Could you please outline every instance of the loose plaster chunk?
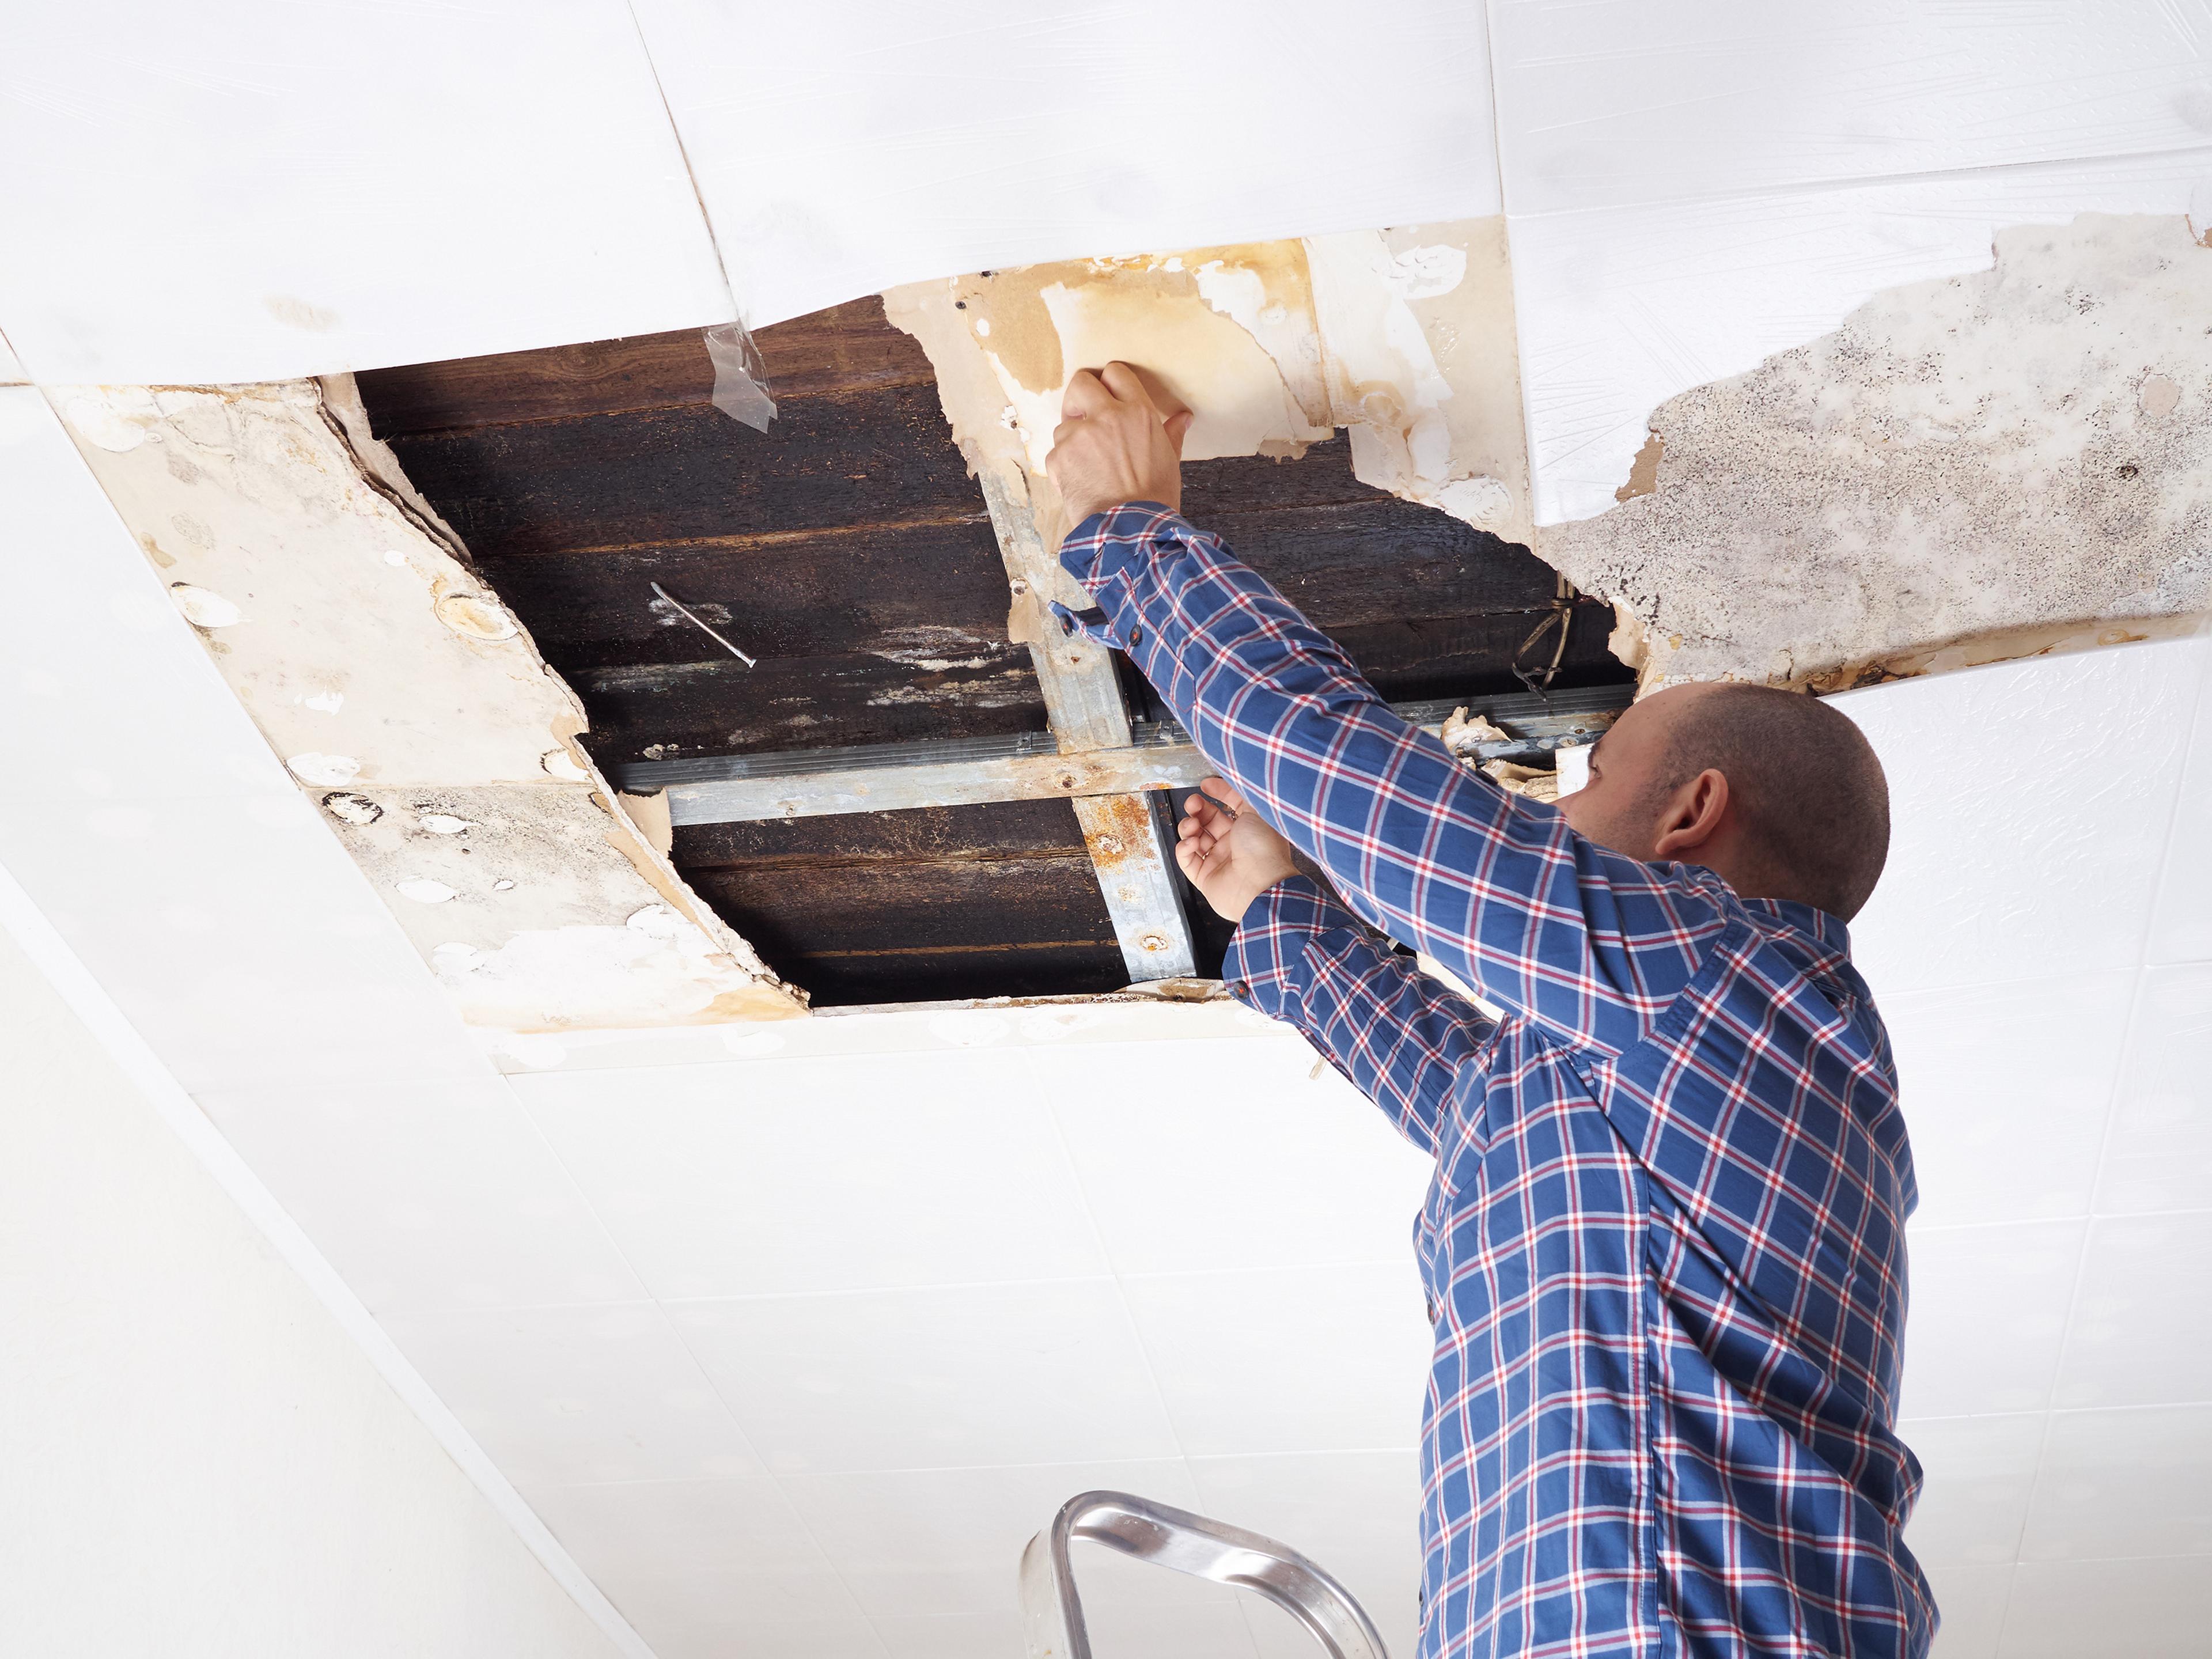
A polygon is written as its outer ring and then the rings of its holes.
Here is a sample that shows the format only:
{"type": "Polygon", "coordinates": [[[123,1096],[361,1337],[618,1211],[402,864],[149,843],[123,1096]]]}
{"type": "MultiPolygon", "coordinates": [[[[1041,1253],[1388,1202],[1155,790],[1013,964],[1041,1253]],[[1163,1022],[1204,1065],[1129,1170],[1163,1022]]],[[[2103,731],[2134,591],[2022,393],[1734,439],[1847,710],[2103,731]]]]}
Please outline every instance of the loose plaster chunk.
{"type": "Polygon", "coordinates": [[[398,917],[466,1019],[520,1031],[787,1018],[805,1007],[684,885],[661,849],[626,816],[574,738],[586,726],[580,702],[545,666],[527,635],[460,557],[459,544],[412,492],[380,445],[360,454],[349,437],[349,387],[300,382],[216,388],[70,387],[53,394],[85,459],[264,734],[398,917]]]}
{"type": "Polygon", "coordinates": [[[1662,405],[1620,508],[1540,532],[1536,550],[1583,588],[1614,602],[1646,683],[1729,678],[1817,687],[2172,630],[2173,620],[2212,608],[2212,257],[2181,218],[2086,216],[2064,227],[2019,227],[1999,234],[1990,271],[1910,285],[1876,295],[1833,333],[1662,405]]]}
{"type": "Polygon", "coordinates": [[[1509,539],[1527,541],[1531,529],[1504,222],[1495,219],[1041,265],[908,285],[884,295],[890,320],[916,337],[932,358],[950,422],[972,465],[1025,488],[1048,542],[1064,533],[1043,469],[1066,382],[1075,371],[1120,358],[1146,368],[1194,410],[1185,458],[1296,454],[1342,427],[1350,428],[1355,474],[1375,486],[1441,509],[1509,539]]]}
{"type": "Polygon", "coordinates": [[[589,787],[496,786],[471,788],[328,791],[319,796],[322,809],[470,1024],[511,1030],[551,1031],[582,1026],[647,1026],[783,1017],[799,1011],[785,991],[732,956],[690,918],[684,895],[657,892],[601,794],[589,787]]]}

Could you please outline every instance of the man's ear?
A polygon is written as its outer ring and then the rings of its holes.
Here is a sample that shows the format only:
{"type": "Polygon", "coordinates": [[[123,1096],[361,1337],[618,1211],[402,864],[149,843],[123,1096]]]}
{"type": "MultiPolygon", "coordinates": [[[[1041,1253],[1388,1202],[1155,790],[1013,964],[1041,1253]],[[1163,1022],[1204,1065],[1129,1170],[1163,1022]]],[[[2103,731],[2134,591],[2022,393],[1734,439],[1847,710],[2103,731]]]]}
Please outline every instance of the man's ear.
{"type": "Polygon", "coordinates": [[[1729,787],[1724,773],[1708,767],[1682,786],[1667,803],[1654,830],[1653,861],[1696,861],[1692,856],[1717,830],[1729,805],[1729,787]]]}

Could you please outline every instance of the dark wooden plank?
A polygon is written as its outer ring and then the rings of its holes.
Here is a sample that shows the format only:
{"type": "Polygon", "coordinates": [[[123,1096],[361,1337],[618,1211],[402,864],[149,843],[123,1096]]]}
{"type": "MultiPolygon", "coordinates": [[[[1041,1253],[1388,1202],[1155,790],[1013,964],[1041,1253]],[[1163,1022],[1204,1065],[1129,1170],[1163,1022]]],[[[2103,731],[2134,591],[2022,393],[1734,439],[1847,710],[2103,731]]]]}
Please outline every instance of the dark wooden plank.
{"type": "Polygon", "coordinates": [[[1058,855],[863,858],[836,863],[684,866],[692,886],[777,969],[822,1000],[901,1000],[970,995],[1043,994],[1052,988],[1112,989],[1126,981],[1120,952],[1087,857],[1079,852],[1058,855]]]}
{"type": "Polygon", "coordinates": [[[1022,943],[967,945],[956,951],[858,951],[788,956],[775,964],[779,974],[805,989],[816,1008],[984,999],[1100,995],[1125,989],[1127,972],[1119,945],[1022,943]]]}
{"type": "Polygon", "coordinates": [[[805,817],[785,820],[678,826],[672,856],[685,869],[739,864],[759,869],[774,864],[809,865],[873,860],[940,860],[958,858],[1050,856],[1066,859],[1085,855],[1083,835],[1070,804],[1063,799],[1036,799],[977,805],[805,817]]]}
{"type": "MultiPolygon", "coordinates": [[[[376,436],[406,434],[710,403],[714,376],[700,328],[671,332],[360,373],[356,378],[376,436]]],[[[912,338],[888,325],[880,299],[872,296],[761,330],[756,333],[772,396],[781,399],[934,381],[927,357],[912,338]]]]}
{"type": "Polygon", "coordinates": [[[1527,549],[1499,539],[1440,512],[1373,491],[1365,499],[1343,503],[1220,515],[1205,525],[1226,540],[1237,556],[1278,586],[1318,625],[1327,628],[1397,620],[1455,617],[1547,607],[1556,591],[1557,574],[1527,549]]]}
{"type": "Polygon", "coordinates": [[[1349,440],[1340,434],[1310,447],[1303,456],[1294,459],[1259,457],[1224,458],[1187,463],[1182,469],[1182,509],[1186,517],[1203,528],[1215,528],[1215,520],[1238,514],[1393,499],[1353,477],[1349,440]]]}
{"type": "Polygon", "coordinates": [[[392,445],[409,478],[453,526],[477,559],[798,532],[907,522],[972,522],[984,512],[980,492],[953,443],[933,385],[788,400],[767,433],[753,432],[708,404],[398,436],[392,445]]]}
{"type": "Polygon", "coordinates": [[[690,664],[576,670],[563,676],[581,696],[592,722],[584,743],[602,764],[702,755],[1036,731],[1046,728],[1044,705],[1025,648],[1009,647],[1004,657],[983,659],[986,665],[928,672],[872,655],[763,660],[752,670],[729,658],[690,664]]]}
{"type": "Polygon", "coordinates": [[[723,648],[652,591],[655,582],[754,656],[797,658],[865,651],[915,665],[1001,657],[1017,650],[1006,641],[1007,581],[991,526],[981,522],[872,528],[766,541],[704,542],[576,555],[482,560],[479,568],[560,669],[727,659],[723,648]]]}

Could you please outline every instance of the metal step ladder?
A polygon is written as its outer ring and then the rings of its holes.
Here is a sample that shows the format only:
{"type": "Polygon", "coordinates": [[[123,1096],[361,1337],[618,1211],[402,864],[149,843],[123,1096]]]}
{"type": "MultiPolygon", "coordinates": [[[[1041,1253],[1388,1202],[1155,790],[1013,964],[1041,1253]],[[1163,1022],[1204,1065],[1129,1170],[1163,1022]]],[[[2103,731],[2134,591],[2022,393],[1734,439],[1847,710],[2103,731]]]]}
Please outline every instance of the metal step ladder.
{"type": "Polygon", "coordinates": [[[1122,1492],[1093,1490],[1070,1499],[1024,1548],[1020,1571],[1024,1628],[1030,1659],[1093,1659],[1071,1561],[1071,1545],[1078,1540],[1097,1542],[1140,1561],[1259,1594],[1292,1615],[1321,1644],[1329,1659],[1388,1659],[1383,1642],[1353,1595],[1322,1568],[1288,1546],[1244,1529],[1122,1492]]]}

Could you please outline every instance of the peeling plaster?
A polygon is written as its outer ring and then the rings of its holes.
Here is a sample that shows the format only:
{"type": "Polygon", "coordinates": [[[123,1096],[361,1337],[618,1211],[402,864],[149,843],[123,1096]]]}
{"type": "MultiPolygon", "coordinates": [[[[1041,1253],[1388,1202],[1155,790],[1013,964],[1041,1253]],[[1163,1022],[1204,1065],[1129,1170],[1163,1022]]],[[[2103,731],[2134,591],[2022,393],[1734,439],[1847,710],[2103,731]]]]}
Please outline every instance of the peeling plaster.
{"type": "Polygon", "coordinates": [[[1504,221],[1494,219],[1028,267],[905,286],[884,295],[890,319],[921,342],[937,371],[945,408],[970,464],[1025,488],[1048,546],[1064,532],[1043,466],[1072,374],[1118,358],[1142,367],[1194,410],[1185,458],[1295,454],[1348,428],[1355,474],[1367,483],[1523,542],[1532,527],[1504,221]]]}
{"type": "Polygon", "coordinates": [[[2014,228],[1997,234],[1994,269],[1879,293],[1829,335],[1661,405],[1617,509],[1538,532],[1536,550],[1583,588],[1612,600],[1623,620],[1614,648],[1641,668],[1644,684],[1728,678],[1827,689],[1905,673],[2185,631],[2212,605],[2212,258],[2181,217],[2083,216],[2069,225],[2014,228]]]}
{"type": "Polygon", "coordinates": [[[580,702],[545,666],[526,632],[474,574],[462,548],[368,432],[349,379],[215,388],[64,387],[52,393],[81,452],[230,684],[313,804],[362,867],[469,1021],[514,1032],[787,1018],[805,1006],[685,886],[659,846],[626,816],[574,738],[586,725],[580,702]]]}

